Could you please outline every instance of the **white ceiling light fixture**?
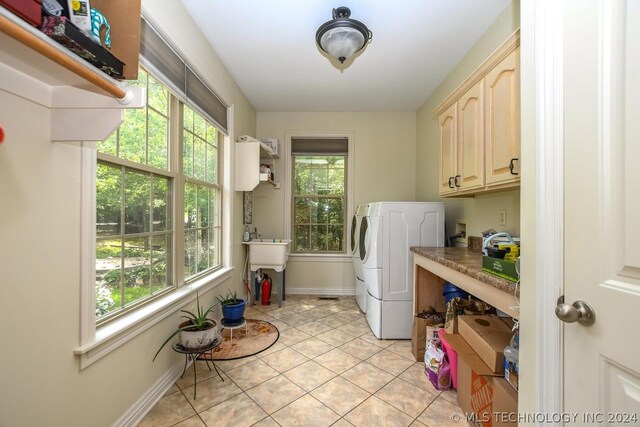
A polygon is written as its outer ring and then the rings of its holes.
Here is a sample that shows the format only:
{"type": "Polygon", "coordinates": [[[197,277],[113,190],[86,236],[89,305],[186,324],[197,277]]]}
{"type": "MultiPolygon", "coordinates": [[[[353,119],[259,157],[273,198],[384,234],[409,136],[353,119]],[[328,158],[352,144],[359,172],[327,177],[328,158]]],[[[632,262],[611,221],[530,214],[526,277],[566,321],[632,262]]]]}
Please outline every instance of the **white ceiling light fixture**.
{"type": "Polygon", "coordinates": [[[345,7],[339,7],[333,10],[333,20],[326,22],[317,29],[316,38],[316,42],[321,49],[337,59],[342,63],[364,48],[371,41],[372,33],[362,22],[350,18],[351,12],[349,8],[345,7]]]}

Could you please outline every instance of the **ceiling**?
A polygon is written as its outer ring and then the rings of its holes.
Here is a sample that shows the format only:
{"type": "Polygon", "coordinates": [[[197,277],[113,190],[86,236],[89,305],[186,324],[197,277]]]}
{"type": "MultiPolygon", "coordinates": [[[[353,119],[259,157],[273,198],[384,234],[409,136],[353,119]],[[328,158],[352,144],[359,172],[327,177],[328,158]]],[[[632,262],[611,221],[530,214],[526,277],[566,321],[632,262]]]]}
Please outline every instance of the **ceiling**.
{"type": "Polygon", "coordinates": [[[244,93],[257,111],[416,111],[422,105],[508,4],[510,0],[409,0],[391,1],[369,0],[305,0],[182,0],[184,5],[244,93]],[[315,44],[315,34],[318,26],[331,19],[332,8],[345,5],[351,9],[351,18],[364,22],[373,33],[372,42],[345,68],[341,70],[337,61],[332,62],[315,44]]]}

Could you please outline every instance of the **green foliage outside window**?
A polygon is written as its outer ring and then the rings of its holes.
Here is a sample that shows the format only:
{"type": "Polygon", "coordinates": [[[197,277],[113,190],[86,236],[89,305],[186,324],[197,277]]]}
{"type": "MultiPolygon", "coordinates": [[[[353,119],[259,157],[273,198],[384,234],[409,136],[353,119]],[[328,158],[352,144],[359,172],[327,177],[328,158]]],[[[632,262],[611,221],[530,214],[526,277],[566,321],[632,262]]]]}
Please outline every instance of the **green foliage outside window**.
{"type": "Polygon", "coordinates": [[[140,67],[138,80],[126,82],[130,85],[146,87],[147,98],[144,108],[125,110],[125,121],[108,139],[97,143],[99,158],[96,173],[96,314],[98,319],[117,313],[174,287],[173,254],[174,235],[172,213],[175,190],[184,194],[184,276],[185,282],[219,266],[221,262],[220,249],[221,236],[219,215],[221,191],[218,181],[219,167],[218,130],[199,113],[185,104],[173,102],[168,88],[140,67]],[[171,137],[169,131],[170,125],[177,127],[181,110],[183,127],[179,142],[171,137]],[[170,163],[170,154],[182,149],[182,170],[175,170],[177,162],[170,163]],[[184,176],[184,188],[175,188],[175,174],[184,176]],[[175,144],[176,150],[169,150],[175,144]]]}
{"type": "Polygon", "coordinates": [[[301,253],[333,252],[338,253],[344,252],[345,213],[346,207],[345,185],[346,181],[345,156],[295,156],[293,161],[294,167],[294,207],[294,251],[301,253]]]}

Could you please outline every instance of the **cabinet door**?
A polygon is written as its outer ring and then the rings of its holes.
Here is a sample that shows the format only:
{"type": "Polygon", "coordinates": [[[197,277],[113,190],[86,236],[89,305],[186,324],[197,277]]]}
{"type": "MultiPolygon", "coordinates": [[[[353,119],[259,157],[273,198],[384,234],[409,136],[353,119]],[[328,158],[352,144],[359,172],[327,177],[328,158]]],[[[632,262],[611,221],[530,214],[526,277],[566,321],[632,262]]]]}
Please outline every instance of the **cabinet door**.
{"type": "Polygon", "coordinates": [[[443,113],[439,117],[440,155],[440,165],[439,194],[444,195],[456,193],[457,189],[453,183],[453,179],[456,174],[456,153],[457,147],[456,140],[457,124],[456,120],[457,104],[454,104],[443,113]]]}
{"type": "Polygon", "coordinates": [[[488,187],[503,184],[517,182],[520,178],[520,93],[519,46],[508,56],[489,72],[485,78],[486,110],[486,157],[487,171],[486,181],[488,187]]]}
{"type": "Polygon", "coordinates": [[[484,126],[483,81],[480,81],[463,95],[458,101],[457,120],[458,124],[457,143],[457,172],[455,183],[459,191],[471,190],[485,187],[485,165],[484,126]]]}

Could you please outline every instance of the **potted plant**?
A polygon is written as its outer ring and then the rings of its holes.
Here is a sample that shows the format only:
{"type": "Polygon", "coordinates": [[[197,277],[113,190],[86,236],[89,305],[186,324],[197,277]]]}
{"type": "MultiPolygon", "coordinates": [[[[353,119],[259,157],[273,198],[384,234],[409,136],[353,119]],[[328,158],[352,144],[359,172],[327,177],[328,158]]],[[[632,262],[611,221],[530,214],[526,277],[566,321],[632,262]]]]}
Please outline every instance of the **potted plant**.
{"type": "Polygon", "coordinates": [[[223,315],[223,320],[228,326],[241,323],[243,320],[246,302],[244,299],[237,297],[237,292],[229,290],[228,291],[226,296],[218,296],[216,301],[221,304],[223,315]]]}
{"type": "Polygon", "coordinates": [[[206,317],[218,303],[215,304],[205,311],[199,303],[199,296],[197,292],[196,300],[197,310],[196,314],[186,310],[180,310],[184,313],[181,317],[187,319],[178,326],[178,327],[159,348],[153,359],[154,361],[164,346],[175,336],[180,334],[180,346],[188,349],[206,347],[220,337],[220,333],[215,320],[206,317]]]}

